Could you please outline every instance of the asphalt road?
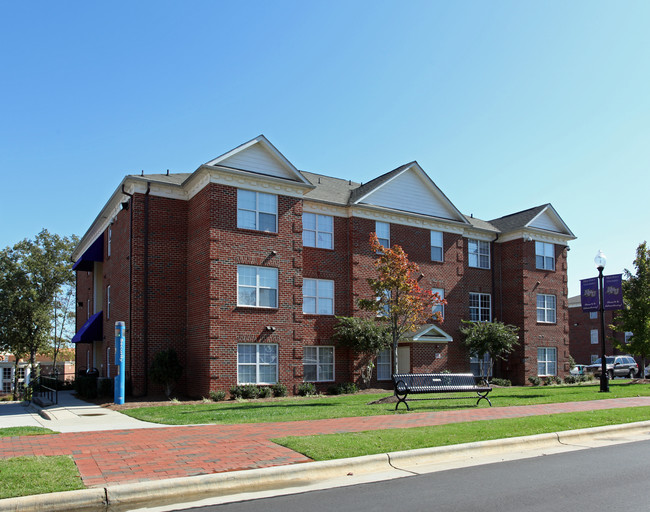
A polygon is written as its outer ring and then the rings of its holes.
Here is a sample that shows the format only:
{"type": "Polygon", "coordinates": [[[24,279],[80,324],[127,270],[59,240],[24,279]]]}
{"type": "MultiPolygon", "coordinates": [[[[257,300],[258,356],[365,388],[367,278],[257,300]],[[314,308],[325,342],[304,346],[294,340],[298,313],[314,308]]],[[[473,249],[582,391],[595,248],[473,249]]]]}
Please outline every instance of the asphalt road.
{"type": "Polygon", "coordinates": [[[497,510],[501,512],[536,512],[584,510],[599,511],[648,510],[650,502],[650,487],[647,482],[650,471],[650,440],[582,450],[534,458],[464,468],[379,482],[220,505],[185,509],[195,512],[286,512],[401,511],[416,512],[421,511],[464,512],[476,510],[497,510]]]}

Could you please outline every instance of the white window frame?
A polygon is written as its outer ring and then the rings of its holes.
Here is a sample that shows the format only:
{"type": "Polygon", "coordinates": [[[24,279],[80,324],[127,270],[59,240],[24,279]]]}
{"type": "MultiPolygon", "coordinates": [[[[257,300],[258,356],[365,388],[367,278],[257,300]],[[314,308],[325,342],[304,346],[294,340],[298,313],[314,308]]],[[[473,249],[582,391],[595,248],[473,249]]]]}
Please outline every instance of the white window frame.
{"type": "Polygon", "coordinates": [[[633,336],[633,332],[627,331],[624,334],[624,342],[625,344],[629,344],[630,342],[630,340],[633,336]]]}
{"type": "Polygon", "coordinates": [[[303,246],[334,250],[334,216],[317,214],[308,212],[303,214],[303,246]],[[313,219],[313,230],[311,227],[307,228],[305,227],[306,219],[313,219]],[[309,240],[307,240],[306,235],[310,234],[313,233],[313,243],[309,240]],[[321,224],[321,221],[329,223],[329,226],[325,226],[321,224]]]}
{"type": "Polygon", "coordinates": [[[387,348],[380,351],[377,355],[377,362],[376,366],[377,370],[377,381],[388,381],[392,379],[392,348],[387,348]]]}
{"type": "Polygon", "coordinates": [[[591,311],[593,312],[589,312],[589,318],[592,319],[597,319],[598,317],[598,312],[596,311],[591,311]]]}
{"type": "Polygon", "coordinates": [[[431,255],[431,261],[442,262],[444,261],[444,249],[443,238],[444,240],[443,232],[431,230],[430,233],[431,255]],[[440,249],[440,254],[439,258],[434,256],[434,249],[440,249]]]}
{"type": "MultiPolygon", "coordinates": [[[[470,372],[476,377],[482,377],[481,370],[481,359],[477,356],[470,356],[470,372]]],[[[487,373],[487,377],[492,377],[493,371],[493,366],[491,363],[491,357],[488,351],[482,355],[483,365],[487,365],[488,372],[487,373]]]]}
{"type": "Polygon", "coordinates": [[[335,293],[333,280],[327,280],[308,278],[303,278],[303,314],[320,315],[327,315],[331,316],[334,315],[335,308],[334,301],[335,293]],[[306,282],[314,283],[315,295],[306,295],[306,282]],[[306,311],[306,305],[307,301],[304,299],[313,299],[314,303],[314,311],[306,311]],[[321,306],[329,301],[331,305],[331,311],[327,312],[320,312],[321,306]],[[326,295],[322,295],[325,291],[321,292],[321,290],[327,290],[327,288],[331,288],[331,297],[326,295]],[[324,286],[325,283],[331,283],[331,287],[324,286]]]}
{"type": "Polygon", "coordinates": [[[242,307],[251,307],[271,309],[276,309],[278,306],[279,293],[278,292],[278,269],[274,267],[264,267],[244,265],[237,265],[237,306],[242,307]],[[255,285],[245,284],[241,284],[241,280],[240,276],[242,268],[251,268],[256,270],[255,277],[255,285]],[[274,275],[274,287],[268,286],[264,286],[260,284],[260,269],[267,271],[273,271],[274,275]],[[255,290],[255,304],[242,303],[240,300],[240,292],[243,288],[255,290]],[[274,305],[260,305],[260,290],[274,290],[274,305]]]}
{"type": "Polygon", "coordinates": [[[553,324],[557,323],[556,303],[557,303],[555,295],[547,294],[537,294],[537,323],[548,323],[553,324]]]}
{"type": "Polygon", "coordinates": [[[535,241],[536,267],[537,269],[555,271],[555,248],[554,244],[545,242],[535,241]]]}
{"type": "MultiPolygon", "coordinates": [[[[444,308],[444,304],[437,304],[439,305],[434,305],[432,308],[432,313],[435,314],[436,312],[440,312],[442,316],[443,320],[445,313],[444,308]]],[[[442,288],[433,288],[431,293],[437,293],[441,296],[439,297],[444,300],[444,289],[442,288]]]]}
{"type": "Polygon", "coordinates": [[[112,232],[112,228],[110,224],[108,228],[107,239],[107,257],[110,257],[111,255],[112,232]]]}
{"type": "Polygon", "coordinates": [[[278,195],[244,189],[237,189],[237,227],[241,229],[247,229],[260,231],[278,233],[278,195]],[[260,229],[260,215],[269,215],[274,217],[274,225],[272,230],[266,229],[260,229]],[[243,207],[242,200],[243,194],[254,194],[255,200],[255,205],[253,209],[243,207]],[[262,198],[268,198],[273,200],[273,211],[262,210],[260,204],[262,198]],[[244,222],[243,216],[243,212],[254,213],[255,220],[252,226],[244,222]]]}
{"type": "Polygon", "coordinates": [[[485,269],[490,269],[490,242],[470,238],[468,241],[468,263],[469,267],[485,269]]]}
{"type": "Polygon", "coordinates": [[[243,384],[266,385],[276,384],[278,381],[278,372],[279,368],[278,359],[278,344],[258,343],[241,343],[237,345],[237,384],[243,384]],[[240,362],[240,346],[255,346],[255,361],[251,363],[240,362]],[[260,349],[266,350],[270,347],[274,347],[275,351],[275,363],[265,363],[261,362],[260,349]],[[255,382],[249,382],[241,378],[240,366],[255,367],[255,382]],[[274,378],[272,381],[265,381],[260,378],[260,367],[275,367],[274,378]]]}
{"type": "Polygon", "coordinates": [[[375,226],[375,233],[377,237],[380,244],[386,248],[390,248],[390,223],[380,221],[376,221],[375,226]]]}
{"type": "Polygon", "coordinates": [[[591,354],[590,359],[590,364],[594,364],[596,361],[600,356],[596,354],[591,354]]]}
{"type": "Polygon", "coordinates": [[[476,322],[491,321],[491,294],[475,292],[470,292],[469,297],[470,320],[476,322]],[[487,298],[487,306],[484,304],[487,298]],[[487,311],[487,318],[485,318],[485,314],[487,311]],[[476,314],[472,315],[473,310],[476,314]]]}
{"type": "Polygon", "coordinates": [[[597,345],[598,343],[598,329],[591,329],[590,332],[590,343],[593,345],[597,345]]]}
{"type": "Polygon", "coordinates": [[[106,286],[106,320],[110,319],[111,307],[111,285],[106,286]]]}
{"type": "Polygon", "coordinates": [[[537,347],[538,376],[542,377],[549,376],[553,376],[557,375],[557,348],[553,347],[537,347]],[[549,358],[549,354],[553,354],[554,358],[549,358]]]}
{"type": "Polygon", "coordinates": [[[335,350],[334,346],[305,346],[303,349],[303,373],[305,382],[335,382],[335,350]],[[307,379],[306,366],[315,366],[315,371],[316,379],[307,379]],[[331,352],[331,362],[324,361],[325,352],[331,352]],[[328,369],[327,373],[331,373],[331,378],[324,378],[325,369],[328,369]],[[309,351],[313,354],[308,354],[309,351]]]}

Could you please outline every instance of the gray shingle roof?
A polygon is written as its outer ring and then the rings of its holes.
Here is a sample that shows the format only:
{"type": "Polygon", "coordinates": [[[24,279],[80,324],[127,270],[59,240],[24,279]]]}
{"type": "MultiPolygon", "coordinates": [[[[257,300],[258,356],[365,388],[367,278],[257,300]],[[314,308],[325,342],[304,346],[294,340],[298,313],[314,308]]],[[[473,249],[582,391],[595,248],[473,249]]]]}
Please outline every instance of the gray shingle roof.
{"type": "Polygon", "coordinates": [[[502,232],[506,232],[525,227],[528,223],[536,217],[540,212],[546,208],[550,204],[545,204],[539,206],[518,212],[508,215],[489,221],[493,225],[502,232]]]}

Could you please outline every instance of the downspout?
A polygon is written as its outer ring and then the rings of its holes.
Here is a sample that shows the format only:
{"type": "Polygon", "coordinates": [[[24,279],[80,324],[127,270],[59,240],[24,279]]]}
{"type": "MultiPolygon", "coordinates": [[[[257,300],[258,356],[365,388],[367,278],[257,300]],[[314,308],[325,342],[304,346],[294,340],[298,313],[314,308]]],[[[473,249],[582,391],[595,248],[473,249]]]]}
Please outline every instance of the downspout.
{"type": "MultiPolygon", "coordinates": [[[[492,260],[491,283],[492,290],[494,295],[496,293],[495,282],[495,266],[496,262],[495,245],[499,237],[499,233],[496,233],[495,239],[491,242],[492,244],[491,256],[492,260]]],[[[502,297],[503,293],[500,287],[499,291],[500,313],[502,313],[502,297]]],[[[495,361],[493,359],[491,364],[492,368],[492,378],[494,378],[495,370],[494,366],[495,361]]],[[[491,305],[495,313],[496,311],[496,305],[491,305]]],[[[501,265],[502,261],[500,261],[499,269],[501,269],[501,265]]],[[[494,316],[492,315],[492,321],[494,321],[494,316]]],[[[501,322],[503,322],[503,318],[501,318],[501,322]]]]}
{"type": "Polygon", "coordinates": [[[143,318],[144,325],[143,330],[144,368],[144,395],[148,395],[148,313],[149,291],[148,287],[149,281],[149,211],[150,187],[151,183],[147,181],[147,190],[145,195],[144,216],[144,268],[143,287],[144,291],[143,318]]]}
{"type": "Polygon", "coordinates": [[[129,197],[130,224],[129,231],[129,301],[128,324],[128,370],[127,375],[132,384],[132,305],[132,272],[133,266],[132,262],[133,250],[133,194],[126,192],[124,184],[122,184],[122,193],[129,197]]]}

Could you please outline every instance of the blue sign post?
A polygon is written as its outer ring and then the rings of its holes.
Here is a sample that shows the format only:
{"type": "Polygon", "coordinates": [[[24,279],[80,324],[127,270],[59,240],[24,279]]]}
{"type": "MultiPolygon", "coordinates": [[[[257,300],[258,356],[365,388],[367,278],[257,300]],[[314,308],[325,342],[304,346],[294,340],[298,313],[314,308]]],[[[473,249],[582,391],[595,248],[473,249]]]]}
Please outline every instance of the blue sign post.
{"type": "Polygon", "coordinates": [[[125,404],[125,356],[125,322],[120,321],[115,323],[115,363],[117,366],[117,374],[114,380],[114,404],[125,404]]]}

